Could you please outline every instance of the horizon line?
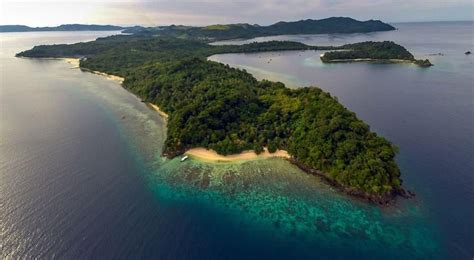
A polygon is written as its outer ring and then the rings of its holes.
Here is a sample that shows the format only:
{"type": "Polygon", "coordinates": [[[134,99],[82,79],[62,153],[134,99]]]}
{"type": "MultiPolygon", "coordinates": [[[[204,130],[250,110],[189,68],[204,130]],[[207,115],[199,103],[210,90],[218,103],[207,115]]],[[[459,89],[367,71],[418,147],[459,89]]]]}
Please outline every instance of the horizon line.
{"type": "MultiPolygon", "coordinates": [[[[109,24],[89,23],[60,23],[62,24],[39,26],[23,24],[0,24],[0,26],[26,26],[32,28],[57,27],[63,25],[88,25],[109,26],[132,27],[137,26],[148,27],[171,26],[171,25],[182,26],[186,26],[201,27],[206,25],[194,24],[178,24],[174,23],[164,24],[154,24],[156,25],[148,24],[115,24],[107,23],[109,24]]],[[[382,20],[376,19],[369,19],[367,20],[358,20],[361,21],[378,20],[388,24],[414,23],[425,23],[448,22],[474,22],[474,19],[470,20],[437,20],[415,21],[388,21],[386,22],[382,20]]],[[[222,23],[208,24],[208,25],[227,24],[246,24],[244,23],[255,25],[247,22],[237,22],[235,23],[222,23]]],[[[328,18],[314,19],[312,20],[318,20],[325,19],[333,17],[326,17],[328,18]]],[[[308,19],[293,20],[296,21],[307,20],[312,18],[306,18],[308,19]]],[[[279,22],[276,22],[268,24],[271,25],[279,22]]],[[[294,22],[293,21],[286,21],[288,22],[294,22]]],[[[343,15],[338,17],[344,17],[343,15]]],[[[284,19],[279,21],[285,21],[284,19]]],[[[263,26],[268,26],[266,25],[260,25],[263,26]]],[[[346,18],[351,18],[350,16],[346,18]]]]}

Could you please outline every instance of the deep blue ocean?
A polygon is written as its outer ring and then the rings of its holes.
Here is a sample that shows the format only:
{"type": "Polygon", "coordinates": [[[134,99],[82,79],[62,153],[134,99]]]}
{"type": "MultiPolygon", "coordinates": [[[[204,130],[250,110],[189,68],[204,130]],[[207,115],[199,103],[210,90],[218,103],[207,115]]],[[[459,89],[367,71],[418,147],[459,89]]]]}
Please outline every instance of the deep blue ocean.
{"type": "Polygon", "coordinates": [[[347,197],[280,158],[234,163],[205,163],[190,159],[183,163],[160,157],[163,142],[166,136],[166,124],[160,116],[121,87],[119,83],[94,74],[83,72],[63,60],[14,58],[14,54],[38,44],[70,43],[90,40],[119,32],[67,32],[1,33],[0,55],[0,258],[93,258],[244,259],[253,258],[296,259],[332,259],[336,258],[369,259],[472,259],[474,252],[474,75],[473,57],[463,53],[474,50],[474,22],[416,23],[395,24],[397,31],[364,34],[284,36],[260,38],[250,40],[288,39],[316,45],[332,45],[369,40],[392,40],[407,47],[418,58],[429,58],[436,66],[426,69],[406,64],[321,64],[318,51],[217,55],[210,58],[249,71],[258,78],[282,81],[291,87],[315,85],[329,92],[371,126],[373,130],[389,139],[401,149],[397,159],[401,168],[404,186],[418,194],[414,200],[400,200],[392,208],[381,208],[347,197]]]}

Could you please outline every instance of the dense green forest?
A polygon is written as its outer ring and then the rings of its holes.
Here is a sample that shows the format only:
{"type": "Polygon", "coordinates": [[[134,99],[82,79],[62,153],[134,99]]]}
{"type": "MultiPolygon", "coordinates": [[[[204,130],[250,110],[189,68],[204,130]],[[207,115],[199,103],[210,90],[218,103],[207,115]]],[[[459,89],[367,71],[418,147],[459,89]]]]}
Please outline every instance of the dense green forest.
{"type": "Polygon", "coordinates": [[[431,63],[427,60],[424,61],[420,60],[416,60],[412,54],[402,46],[390,41],[376,42],[368,41],[370,42],[364,42],[352,44],[348,44],[341,46],[339,51],[333,51],[327,52],[320,58],[324,62],[330,62],[347,61],[359,59],[383,60],[387,61],[392,60],[398,60],[409,61],[421,66],[428,66],[428,62],[431,66],[431,63]]]}
{"type": "Polygon", "coordinates": [[[222,40],[240,38],[252,38],[262,36],[266,36],[288,34],[316,34],[339,33],[358,33],[395,30],[395,27],[377,20],[360,21],[346,17],[331,17],[326,19],[314,20],[310,19],[291,22],[286,22],[282,21],[268,26],[253,25],[244,23],[237,24],[212,25],[203,27],[175,25],[166,26],[148,27],[138,26],[126,27],[110,25],[68,24],[51,27],[31,27],[23,25],[0,25],[0,32],[19,32],[42,31],[98,31],[121,30],[126,33],[167,36],[194,39],[222,40]]]}
{"type": "Polygon", "coordinates": [[[17,56],[34,57],[82,57],[81,66],[85,68],[122,76],[126,76],[128,72],[133,71],[136,67],[144,64],[148,62],[164,62],[193,57],[205,58],[212,55],[226,53],[245,53],[271,51],[298,50],[325,50],[336,49],[339,47],[325,46],[310,46],[299,42],[281,41],[257,42],[241,45],[210,45],[203,41],[182,39],[170,37],[151,37],[139,35],[119,35],[96,39],[95,41],[72,44],[44,45],[36,46],[32,49],[17,54],[17,56]]]}
{"type": "Polygon", "coordinates": [[[217,63],[196,58],[192,59],[152,65],[141,68],[124,81],[125,87],[150,102],[158,105],[169,114],[167,139],[164,153],[171,157],[181,154],[187,149],[193,147],[205,147],[213,149],[222,154],[231,154],[251,149],[260,152],[266,145],[271,152],[277,149],[285,149],[302,164],[327,173],[330,178],[347,187],[351,187],[372,194],[386,194],[400,188],[399,170],[393,159],[397,150],[386,140],[370,131],[368,126],[321,89],[312,87],[290,90],[281,83],[258,81],[249,73],[217,63]]]}
{"type": "Polygon", "coordinates": [[[310,19],[292,22],[280,22],[267,26],[253,25],[245,23],[237,24],[215,25],[202,27],[186,26],[176,26],[176,25],[147,28],[136,28],[125,30],[125,32],[140,34],[167,36],[182,38],[195,39],[220,40],[242,38],[251,38],[265,36],[291,34],[317,34],[340,33],[359,33],[395,30],[393,26],[377,20],[361,21],[346,17],[332,17],[327,19],[314,20],[310,19]]]}
{"type": "Polygon", "coordinates": [[[260,152],[267,146],[271,153],[277,149],[287,150],[296,164],[303,168],[315,170],[343,190],[377,202],[386,202],[402,191],[399,169],[394,160],[397,150],[391,143],[370,130],[369,126],[359,119],[329,94],[316,87],[288,89],[281,83],[256,80],[250,73],[218,63],[205,60],[210,55],[221,53],[284,50],[325,50],[342,48],[328,46],[324,47],[310,46],[293,42],[272,42],[216,46],[210,45],[203,41],[140,35],[123,35],[103,38],[91,42],[66,45],[38,46],[16,55],[30,57],[82,57],[80,67],[126,77],[123,86],[148,102],[156,104],[169,115],[167,137],[163,155],[174,157],[193,147],[204,147],[213,149],[222,154],[231,154],[250,149],[260,152]]]}

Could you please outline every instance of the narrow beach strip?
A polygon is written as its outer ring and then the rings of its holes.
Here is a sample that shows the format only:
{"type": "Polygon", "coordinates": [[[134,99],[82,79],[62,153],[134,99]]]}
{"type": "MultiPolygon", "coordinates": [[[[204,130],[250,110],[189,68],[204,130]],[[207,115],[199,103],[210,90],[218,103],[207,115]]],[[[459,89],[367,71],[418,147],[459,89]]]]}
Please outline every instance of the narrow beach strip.
{"type": "Polygon", "coordinates": [[[119,77],[119,76],[109,74],[97,71],[90,70],[86,70],[86,71],[99,75],[103,76],[107,79],[115,81],[118,81],[119,83],[123,83],[124,79],[123,77],[119,77]]]}
{"type": "Polygon", "coordinates": [[[109,80],[118,81],[119,83],[123,83],[124,79],[124,78],[119,76],[113,75],[98,71],[96,71],[80,67],[80,59],[78,58],[53,58],[63,60],[72,65],[73,67],[71,68],[78,68],[82,70],[82,71],[86,71],[94,74],[102,76],[109,80]]]}
{"type": "Polygon", "coordinates": [[[147,103],[151,108],[160,114],[160,116],[161,116],[165,119],[167,120],[168,118],[168,114],[167,114],[160,109],[160,107],[158,107],[158,106],[151,103],[147,103]]]}
{"type": "Polygon", "coordinates": [[[278,150],[272,154],[265,148],[264,152],[257,154],[253,151],[245,151],[241,153],[237,154],[227,155],[219,155],[216,151],[203,148],[193,148],[186,151],[185,154],[197,159],[210,162],[233,162],[249,160],[258,159],[264,159],[274,157],[287,158],[291,158],[287,151],[283,150],[278,150]]]}

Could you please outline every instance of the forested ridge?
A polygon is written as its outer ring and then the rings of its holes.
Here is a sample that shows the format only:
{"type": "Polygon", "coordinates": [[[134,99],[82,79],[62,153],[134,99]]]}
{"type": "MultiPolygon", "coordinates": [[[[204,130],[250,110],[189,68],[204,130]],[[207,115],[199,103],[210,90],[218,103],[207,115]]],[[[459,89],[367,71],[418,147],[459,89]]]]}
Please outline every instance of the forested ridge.
{"type": "Polygon", "coordinates": [[[201,27],[176,25],[145,28],[141,27],[132,28],[124,31],[145,35],[150,35],[169,36],[186,39],[217,40],[221,40],[241,38],[251,38],[276,35],[301,34],[318,34],[341,33],[360,33],[396,30],[393,26],[377,20],[360,21],[347,17],[332,17],[318,20],[309,19],[290,22],[281,21],[271,25],[265,26],[254,24],[243,23],[233,24],[219,24],[201,27]]]}
{"type": "Polygon", "coordinates": [[[123,86],[146,101],[157,105],[169,115],[167,138],[165,142],[164,155],[174,157],[193,147],[204,147],[216,150],[219,154],[231,154],[250,149],[260,152],[267,146],[271,153],[277,149],[287,150],[295,162],[303,168],[315,170],[346,191],[377,202],[387,202],[402,191],[399,168],[394,160],[397,150],[390,142],[370,130],[369,126],[359,119],[329,94],[316,87],[288,89],[282,83],[256,80],[250,73],[221,64],[205,60],[208,56],[219,53],[269,51],[282,50],[328,50],[342,48],[329,46],[309,46],[301,43],[276,41],[241,45],[212,46],[202,41],[181,39],[170,37],[151,37],[140,35],[122,35],[98,39],[92,42],[66,45],[38,46],[17,55],[29,57],[81,57],[81,67],[126,77],[123,86]]]}
{"type": "Polygon", "coordinates": [[[387,61],[406,61],[411,62],[423,67],[431,66],[430,60],[416,60],[414,56],[406,48],[391,41],[375,42],[370,41],[343,45],[339,47],[340,51],[330,51],[325,53],[320,59],[324,62],[328,62],[349,61],[361,59],[364,60],[387,61]]]}
{"type": "Polygon", "coordinates": [[[120,26],[106,25],[81,24],[80,24],[64,24],[59,26],[49,27],[31,27],[23,25],[0,25],[0,32],[17,32],[50,31],[103,31],[122,30],[126,28],[120,26]]]}

